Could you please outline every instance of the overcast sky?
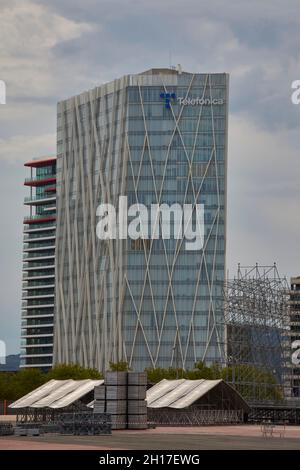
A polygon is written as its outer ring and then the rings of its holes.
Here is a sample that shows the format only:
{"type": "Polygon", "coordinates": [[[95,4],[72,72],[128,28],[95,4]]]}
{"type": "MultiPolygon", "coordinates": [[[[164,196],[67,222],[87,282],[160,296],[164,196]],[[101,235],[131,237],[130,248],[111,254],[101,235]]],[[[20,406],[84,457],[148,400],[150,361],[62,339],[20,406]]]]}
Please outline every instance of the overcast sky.
{"type": "Polygon", "coordinates": [[[126,74],[137,73],[152,67],[163,67],[180,63],[186,72],[230,72],[229,161],[228,184],[228,242],[227,263],[230,273],[234,274],[237,264],[271,264],[276,261],[281,274],[288,276],[300,274],[299,234],[300,230],[300,107],[291,103],[291,82],[300,78],[300,0],[204,0],[55,0],[51,1],[15,0],[0,0],[0,78],[7,84],[7,105],[0,105],[0,196],[1,221],[0,244],[0,339],[6,340],[8,353],[18,352],[20,339],[22,240],[23,199],[27,192],[22,183],[27,174],[23,165],[26,160],[43,155],[55,154],[56,105],[57,101],[126,74]]]}

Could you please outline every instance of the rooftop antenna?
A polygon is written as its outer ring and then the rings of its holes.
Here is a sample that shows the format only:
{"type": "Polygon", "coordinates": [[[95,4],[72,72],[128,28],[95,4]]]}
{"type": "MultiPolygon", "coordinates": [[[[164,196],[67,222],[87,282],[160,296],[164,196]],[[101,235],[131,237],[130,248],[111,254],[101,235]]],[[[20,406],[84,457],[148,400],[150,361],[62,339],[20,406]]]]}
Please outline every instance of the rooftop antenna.
{"type": "Polygon", "coordinates": [[[170,48],[169,53],[169,62],[170,66],[169,64],[170,69],[175,70],[176,70],[176,68],[173,64],[172,66],[172,53],[170,48]]]}
{"type": "Polygon", "coordinates": [[[171,69],[172,65],[172,57],[171,48],[169,51],[169,66],[171,69]]]}

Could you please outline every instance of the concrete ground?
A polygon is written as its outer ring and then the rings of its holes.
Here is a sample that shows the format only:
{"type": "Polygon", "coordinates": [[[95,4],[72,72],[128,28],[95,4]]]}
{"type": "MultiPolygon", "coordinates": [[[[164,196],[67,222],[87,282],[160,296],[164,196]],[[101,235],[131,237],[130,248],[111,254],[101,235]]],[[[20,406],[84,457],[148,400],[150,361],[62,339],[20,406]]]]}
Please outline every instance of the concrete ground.
{"type": "Polygon", "coordinates": [[[0,422],[2,421],[9,422],[7,421],[14,423],[16,422],[16,416],[14,415],[0,415],[0,422]]]}
{"type": "Polygon", "coordinates": [[[259,449],[300,450],[300,427],[287,427],[283,439],[277,434],[273,437],[263,438],[260,426],[248,425],[240,426],[218,426],[196,427],[162,427],[141,431],[126,430],[122,431],[113,431],[113,435],[103,436],[68,436],[56,434],[47,434],[37,437],[22,437],[8,436],[0,438],[0,450],[17,450],[21,449],[36,450],[62,450],[67,449],[80,450],[84,449],[99,450],[172,450],[180,449],[185,450],[252,450],[259,449]]]}

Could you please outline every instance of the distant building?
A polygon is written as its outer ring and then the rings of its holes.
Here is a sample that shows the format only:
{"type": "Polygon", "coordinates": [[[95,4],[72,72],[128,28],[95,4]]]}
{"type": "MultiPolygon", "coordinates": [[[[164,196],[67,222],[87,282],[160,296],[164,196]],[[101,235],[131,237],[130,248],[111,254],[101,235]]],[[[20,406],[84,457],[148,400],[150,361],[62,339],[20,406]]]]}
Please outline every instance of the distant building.
{"type": "Polygon", "coordinates": [[[19,370],[20,362],[20,355],[18,354],[14,354],[6,356],[6,359],[5,364],[0,364],[0,372],[15,372],[19,370]]]}
{"type": "Polygon", "coordinates": [[[300,397],[300,364],[296,364],[300,358],[300,354],[297,354],[297,352],[300,348],[300,276],[296,277],[292,277],[291,280],[290,303],[290,332],[291,350],[292,348],[291,354],[293,354],[291,366],[291,391],[292,397],[300,397]]]}
{"type": "Polygon", "coordinates": [[[52,366],[53,348],[54,295],[55,273],[55,245],[56,223],[56,157],[43,158],[45,159],[33,160],[24,164],[30,169],[30,177],[26,178],[24,185],[30,187],[30,195],[26,197],[24,203],[30,207],[30,214],[24,218],[23,273],[22,315],[21,336],[21,360],[20,367],[36,367],[46,370],[52,366]]]}

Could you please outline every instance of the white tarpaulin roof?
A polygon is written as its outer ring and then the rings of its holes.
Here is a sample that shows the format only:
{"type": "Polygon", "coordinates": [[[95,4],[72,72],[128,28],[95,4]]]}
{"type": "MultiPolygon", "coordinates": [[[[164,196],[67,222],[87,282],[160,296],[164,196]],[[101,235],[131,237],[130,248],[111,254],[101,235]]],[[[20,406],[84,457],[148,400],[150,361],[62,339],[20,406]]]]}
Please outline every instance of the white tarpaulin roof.
{"type": "Polygon", "coordinates": [[[94,387],[103,384],[105,380],[93,380],[89,379],[81,380],[55,380],[53,379],[24,396],[10,405],[10,408],[23,408],[27,407],[40,408],[46,407],[53,408],[63,408],[73,403],[94,389],[94,387]]]}
{"type": "Polygon", "coordinates": [[[212,389],[222,382],[222,380],[208,380],[204,379],[196,380],[189,380],[185,379],[175,380],[170,380],[164,379],[147,391],[147,406],[151,408],[160,408],[167,407],[179,409],[188,407],[212,389]]]}

